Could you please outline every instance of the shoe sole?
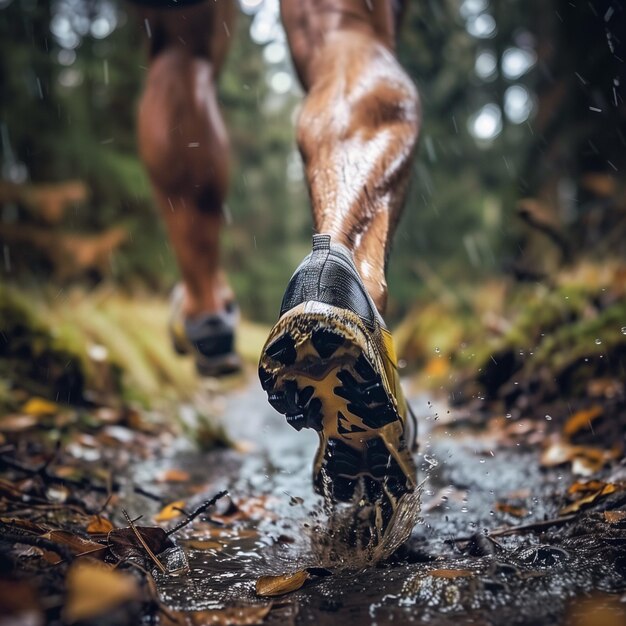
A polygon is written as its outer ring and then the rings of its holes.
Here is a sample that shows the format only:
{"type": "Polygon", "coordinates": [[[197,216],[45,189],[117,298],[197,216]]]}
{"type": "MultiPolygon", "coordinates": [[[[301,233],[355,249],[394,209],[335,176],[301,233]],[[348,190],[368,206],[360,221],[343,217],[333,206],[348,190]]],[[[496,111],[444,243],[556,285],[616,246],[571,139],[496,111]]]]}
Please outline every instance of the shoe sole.
{"type": "Polygon", "coordinates": [[[259,377],[271,405],[286,417],[288,423],[297,430],[312,428],[318,433],[320,442],[314,463],[314,484],[317,492],[339,501],[351,501],[355,494],[373,501],[384,495],[392,502],[415,487],[415,465],[404,438],[404,425],[397,409],[395,397],[390,393],[380,355],[361,319],[350,311],[310,300],[285,313],[272,330],[263,350],[259,370],[259,377]]]}

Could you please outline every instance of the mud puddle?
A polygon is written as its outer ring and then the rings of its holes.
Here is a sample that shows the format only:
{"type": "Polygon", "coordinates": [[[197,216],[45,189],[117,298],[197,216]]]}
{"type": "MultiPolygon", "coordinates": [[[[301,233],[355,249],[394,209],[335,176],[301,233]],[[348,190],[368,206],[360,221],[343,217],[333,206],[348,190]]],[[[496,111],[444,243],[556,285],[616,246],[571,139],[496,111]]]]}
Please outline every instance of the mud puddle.
{"type": "Polygon", "coordinates": [[[197,502],[221,489],[228,489],[235,507],[216,516],[213,522],[198,522],[180,541],[187,551],[191,572],[183,577],[161,577],[157,580],[161,597],[172,608],[188,611],[274,603],[263,624],[388,624],[392,623],[473,624],[592,624],[587,614],[626,617],[624,538],[626,531],[620,524],[610,529],[587,518],[569,528],[548,524],[532,532],[489,538],[489,534],[504,527],[532,524],[557,517],[564,484],[574,480],[564,469],[540,469],[537,450],[523,444],[503,449],[487,435],[456,427],[448,417],[448,425],[435,424],[435,416],[446,413],[445,407],[434,408],[425,397],[412,398],[421,425],[419,463],[422,486],[422,511],[409,542],[384,562],[364,567],[352,549],[340,547],[332,561],[327,557],[329,541],[321,499],[312,492],[311,465],[317,442],[315,432],[295,432],[267,405],[260,389],[253,385],[227,399],[223,418],[231,435],[247,452],[224,450],[202,455],[183,448],[157,463],[151,462],[135,467],[134,480],[149,484],[155,475],[173,466],[189,473],[195,492],[171,490],[167,496],[197,502]],[[259,598],[255,592],[255,583],[261,575],[281,574],[319,566],[328,568],[327,575],[315,575],[298,591],[276,598],[259,598]]]}

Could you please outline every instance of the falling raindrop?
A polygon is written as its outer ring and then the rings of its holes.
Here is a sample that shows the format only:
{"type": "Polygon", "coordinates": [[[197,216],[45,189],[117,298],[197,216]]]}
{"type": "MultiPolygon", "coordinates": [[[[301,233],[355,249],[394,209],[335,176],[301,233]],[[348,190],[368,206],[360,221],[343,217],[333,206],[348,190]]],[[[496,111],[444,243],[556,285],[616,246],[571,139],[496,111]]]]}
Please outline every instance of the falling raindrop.
{"type": "Polygon", "coordinates": [[[431,467],[435,467],[439,464],[438,460],[433,457],[426,454],[424,454],[424,461],[430,465],[431,467]]]}

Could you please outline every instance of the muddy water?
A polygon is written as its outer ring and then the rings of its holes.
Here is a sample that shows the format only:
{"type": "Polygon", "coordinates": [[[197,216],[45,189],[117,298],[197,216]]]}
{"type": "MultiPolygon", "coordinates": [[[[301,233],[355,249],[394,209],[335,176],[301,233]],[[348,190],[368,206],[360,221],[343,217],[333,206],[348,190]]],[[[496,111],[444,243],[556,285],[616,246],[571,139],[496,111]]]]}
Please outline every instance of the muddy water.
{"type": "MultiPolygon", "coordinates": [[[[195,524],[191,545],[181,538],[189,557],[190,573],[183,577],[159,577],[160,594],[173,609],[193,610],[268,603],[254,594],[258,576],[296,571],[308,567],[327,567],[331,574],[315,577],[300,590],[277,599],[264,623],[309,624],[394,624],[398,623],[469,624],[561,624],[564,615],[578,611],[575,599],[586,594],[624,589],[624,575],[599,545],[578,546],[573,539],[531,535],[499,538],[497,544],[483,537],[494,528],[554,517],[559,506],[553,494],[563,491],[561,483],[571,478],[564,473],[540,471],[536,451],[522,446],[504,452],[483,436],[438,425],[434,430],[435,415],[445,415],[445,407],[433,407],[425,397],[415,397],[412,402],[421,424],[420,477],[422,481],[422,511],[408,544],[382,563],[366,564],[363,554],[330,538],[323,504],[311,488],[311,464],[318,440],[314,432],[295,432],[268,406],[260,389],[255,384],[228,397],[222,416],[233,439],[253,447],[249,452],[220,451],[202,455],[183,447],[157,463],[151,462],[136,468],[135,479],[149,485],[156,472],[171,467],[186,469],[203,489],[191,499],[198,502],[221,489],[228,489],[234,500],[248,504],[248,514],[221,527],[204,523],[195,524]],[[512,497],[528,511],[523,520],[496,511],[496,503],[512,497]],[[471,543],[449,541],[476,535],[471,543]]],[[[603,595],[597,606],[606,604],[603,595]]],[[[170,499],[178,497],[174,488],[170,499]]]]}

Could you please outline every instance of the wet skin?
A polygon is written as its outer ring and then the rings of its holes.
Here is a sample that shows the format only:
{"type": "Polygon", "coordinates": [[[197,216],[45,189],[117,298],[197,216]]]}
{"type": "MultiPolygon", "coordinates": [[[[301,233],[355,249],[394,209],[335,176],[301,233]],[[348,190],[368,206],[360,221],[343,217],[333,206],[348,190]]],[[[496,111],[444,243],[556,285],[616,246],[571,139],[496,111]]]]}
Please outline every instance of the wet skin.
{"type": "MultiPolygon", "coordinates": [[[[395,58],[395,17],[390,0],[282,0],[281,13],[296,70],[307,93],[297,125],[297,142],[303,157],[316,232],[330,233],[334,240],[347,246],[354,254],[360,274],[377,307],[383,313],[387,296],[385,265],[391,241],[401,210],[420,124],[419,101],[415,87],[395,58]]],[[[141,10],[141,17],[150,20],[150,66],[139,110],[138,128],[140,151],[148,172],[180,267],[186,294],[184,308],[187,317],[222,310],[232,295],[219,264],[219,236],[223,221],[222,208],[228,185],[228,138],[217,102],[215,84],[230,43],[236,9],[231,0],[219,0],[182,9],[141,10]]]]}

